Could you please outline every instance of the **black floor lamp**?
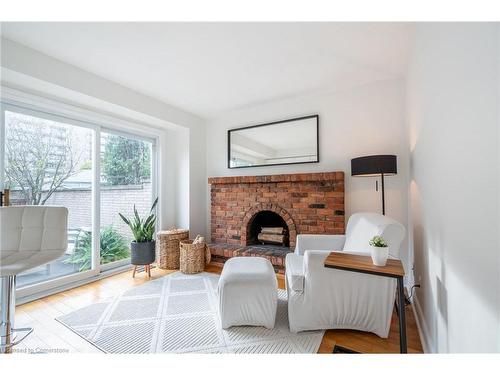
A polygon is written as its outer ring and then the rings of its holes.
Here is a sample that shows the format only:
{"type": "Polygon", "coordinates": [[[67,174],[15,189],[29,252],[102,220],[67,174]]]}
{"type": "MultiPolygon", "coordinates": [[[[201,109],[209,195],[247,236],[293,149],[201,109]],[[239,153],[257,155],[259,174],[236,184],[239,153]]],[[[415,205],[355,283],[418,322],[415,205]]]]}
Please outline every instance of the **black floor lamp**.
{"type": "MultiPolygon", "coordinates": [[[[388,175],[397,175],[397,159],[395,155],[372,155],[370,156],[358,157],[351,160],[351,176],[363,176],[367,177],[374,176],[381,176],[382,204],[382,214],[385,215],[385,200],[384,177],[388,175]]],[[[377,191],[378,189],[378,183],[377,185],[377,191]]]]}

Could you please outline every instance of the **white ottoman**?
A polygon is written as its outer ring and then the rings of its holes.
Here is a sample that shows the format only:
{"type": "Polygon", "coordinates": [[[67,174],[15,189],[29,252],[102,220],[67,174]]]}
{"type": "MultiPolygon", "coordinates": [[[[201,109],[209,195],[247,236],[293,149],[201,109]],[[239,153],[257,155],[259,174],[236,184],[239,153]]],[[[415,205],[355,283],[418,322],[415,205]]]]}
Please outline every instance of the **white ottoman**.
{"type": "Polygon", "coordinates": [[[219,306],[222,328],[225,329],[234,326],[248,325],[253,326],[263,326],[269,329],[274,328],[277,306],[277,279],[272,265],[267,259],[259,257],[235,257],[228,260],[224,265],[218,285],[219,306]]]}

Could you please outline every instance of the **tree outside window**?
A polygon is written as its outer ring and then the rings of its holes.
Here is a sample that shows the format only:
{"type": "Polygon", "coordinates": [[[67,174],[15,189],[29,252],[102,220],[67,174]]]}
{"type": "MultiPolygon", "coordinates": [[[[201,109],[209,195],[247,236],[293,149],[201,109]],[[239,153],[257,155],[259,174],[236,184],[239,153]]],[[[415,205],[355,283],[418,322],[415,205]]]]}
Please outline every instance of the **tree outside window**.
{"type": "Polygon", "coordinates": [[[150,152],[149,145],[144,142],[115,135],[107,135],[102,158],[102,166],[103,178],[106,184],[113,185],[138,185],[150,179],[151,170],[150,165],[150,152]]]}
{"type": "Polygon", "coordinates": [[[74,146],[76,136],[68,126],[52,121],[16,113],[6,112],[6,163],[5,171],[7,186],[19,192],[25,204],[34,205],[44,205],[53,193],[62,188],[64,182],[78,170],[83,151],[78,152],[74,146]]]}

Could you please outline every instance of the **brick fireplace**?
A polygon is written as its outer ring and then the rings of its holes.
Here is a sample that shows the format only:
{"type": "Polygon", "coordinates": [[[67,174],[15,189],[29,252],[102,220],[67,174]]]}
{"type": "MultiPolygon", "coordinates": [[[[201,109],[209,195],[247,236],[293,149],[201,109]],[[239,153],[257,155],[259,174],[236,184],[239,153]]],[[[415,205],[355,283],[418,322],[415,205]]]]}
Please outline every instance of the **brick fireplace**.
{"type": "Polygon", "coordinates": [[[344,172],[339,172],[290,174],[255,176],[221,177],[208,178],[208,182],[211,186],[211,242],[209,246],[215,260],[223,261],[233,256],[263,256],[268,258],[279,271],[283,266],[283,259],[289,251],[293,251],[297,234],[343,234],[345,229],[344,210],[344,172]],[[259,225],[281,226],[285,229],[287,246],[263,245],[256,241],[255,230],[260,230],[259,225]]]}

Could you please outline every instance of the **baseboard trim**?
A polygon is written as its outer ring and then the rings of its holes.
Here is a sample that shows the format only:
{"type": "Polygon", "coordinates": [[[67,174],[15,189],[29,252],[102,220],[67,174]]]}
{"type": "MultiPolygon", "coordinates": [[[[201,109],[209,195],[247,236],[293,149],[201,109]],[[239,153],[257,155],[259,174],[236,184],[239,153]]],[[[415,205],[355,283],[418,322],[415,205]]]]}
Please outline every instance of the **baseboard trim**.
{"type": "Polygon", "coordinates": [[[415,318],[420,338],[421,343],[424,353],[436,353],[435,346],[433,342],[426,323],[424,317],[422,309],[417,297],[415,294],[412,299],[412,303],[411,304],[412,308],[415,318]]]}

